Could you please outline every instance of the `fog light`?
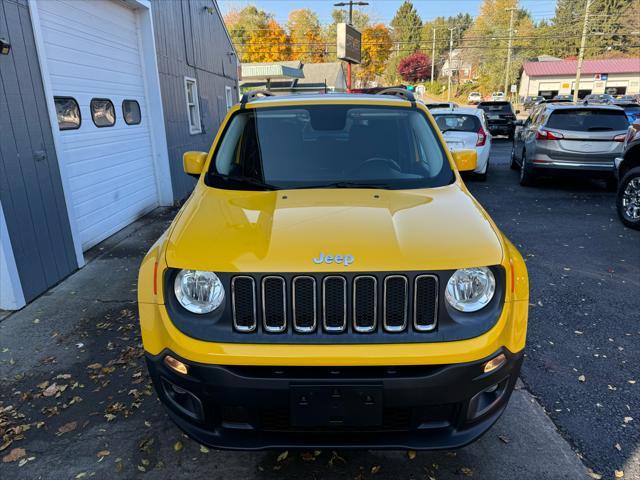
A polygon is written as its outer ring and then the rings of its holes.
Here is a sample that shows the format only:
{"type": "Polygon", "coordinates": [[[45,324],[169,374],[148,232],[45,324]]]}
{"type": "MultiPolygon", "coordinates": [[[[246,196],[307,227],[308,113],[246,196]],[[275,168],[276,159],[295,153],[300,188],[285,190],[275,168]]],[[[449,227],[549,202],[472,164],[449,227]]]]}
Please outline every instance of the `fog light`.
{"type": "Polygon", "coordinates": [[[164,363],[170,368],[176,372],[185,375],[188,373],[188,366],[184,363],[180,361],[169,355],[164,357],[164,363]]]}
{"type": "Polygon", "coordinates": [[[493,371],[501,367],[506,361],[506,356],[502,353],[487,362],[483,366],[484,373],[488,373],[493,371]]]}

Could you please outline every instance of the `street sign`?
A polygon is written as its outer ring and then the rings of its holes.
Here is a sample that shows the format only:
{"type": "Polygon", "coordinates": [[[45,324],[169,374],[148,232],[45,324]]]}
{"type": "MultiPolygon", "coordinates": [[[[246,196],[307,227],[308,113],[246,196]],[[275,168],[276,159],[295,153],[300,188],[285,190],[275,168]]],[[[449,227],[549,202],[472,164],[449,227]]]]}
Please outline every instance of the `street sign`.
{"type": "Polygon", "coordinates": [[[517,86],[516,84],[512,84],[510,87],[510,92],[513,93],[517,93],[517,86]]]}
{"type": "Polygon", "coordinates": [[[604,73],[602,74],[595,74],[594,79],[597,80],[605,81],[608,80],[608,73],[604,73]]]}
{"type": "Polygon", "coordinates": [[[361,64],[361,33],[354,27],[345,23],[339,23],[337,26],[337,58],[353,64],[361,64]]]}

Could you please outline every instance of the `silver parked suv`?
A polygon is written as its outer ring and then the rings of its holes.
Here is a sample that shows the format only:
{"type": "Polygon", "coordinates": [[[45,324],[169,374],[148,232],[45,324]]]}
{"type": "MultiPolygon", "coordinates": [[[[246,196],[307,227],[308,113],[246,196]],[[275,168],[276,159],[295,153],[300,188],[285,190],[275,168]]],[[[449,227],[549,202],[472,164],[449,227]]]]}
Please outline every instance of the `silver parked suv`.
{"type": "Polygon", "coordinates": [[[561,104],[543,104],[537,107],[526,121],[516,123],[518,127],[514,139],[512,151],[511,168],[520,169],[520,185],[530,185],[537,176],[563,173],[578,174],[604,178],[613,184],[614,180],[614,159],[621,155],[628,124],[624,111],[617,106],[587,106],[559,103],[561,104]]]}

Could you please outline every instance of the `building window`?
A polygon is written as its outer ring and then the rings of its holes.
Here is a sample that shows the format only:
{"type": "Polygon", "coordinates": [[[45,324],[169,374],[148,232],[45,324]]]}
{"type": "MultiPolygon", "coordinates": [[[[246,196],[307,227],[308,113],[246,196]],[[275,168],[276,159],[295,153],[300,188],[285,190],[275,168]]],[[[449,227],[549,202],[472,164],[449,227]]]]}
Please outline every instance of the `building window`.
{"type": "Polygon", "coordinates": [[[90,101],[90,108],[93,121],[96,126],[100,128],[105,127],[110,127],[114,125],[116,120],[115,108],[110,99],[95,98],[90,101]]]}
{"type": "Polygon", "coordinates": [[[124,100],[122,103],[122,107],[123,117],[127,125],[137,125],[141,123],[141,112],[140,107],[138,102],[134,100],[124,100]]]}
{"type": "Polygon", "coordinates": [[[195,79],[187,77],[185,77],[185,85],[186,101],[189,124],[189,130],[191,134],[198,134],[202,132],[202,128],[200,118],[198,93],[197,88],[197,83],[195,79]]]}
{"type": "Polygon", "coordinates": [[[54,97],[54,101],[56,109],[58,125],[60,130],[72,130],[80,128],[81,122],[81,115],[78,103],[73,97],[54,97]]]}
{"type": "Polygon", "coordinates": [[[233,92],[233,88],[230,86],[225,86],[225,90],[226,104],[227,111],[232,107],[235,102],[234,103],[233,92]]]}

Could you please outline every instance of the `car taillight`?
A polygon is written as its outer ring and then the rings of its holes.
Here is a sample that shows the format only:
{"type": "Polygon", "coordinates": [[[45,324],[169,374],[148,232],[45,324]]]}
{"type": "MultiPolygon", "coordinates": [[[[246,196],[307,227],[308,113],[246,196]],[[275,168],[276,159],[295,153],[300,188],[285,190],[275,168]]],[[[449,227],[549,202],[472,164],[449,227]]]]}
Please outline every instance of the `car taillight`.
{"type": "Polygon", "coordinates": [[[479,130],[477,133],[478,137],[477,141],[476,146],[484,146],[486,142],[487,137],[486,133],[482,127],[481,126],[479,130]]]}
{"type": "Polygon", "coordinates": [[[615,136],[614,136],[613,140],[617,142],[624,142],[626,137],[626,134],[620,134],[615,136]]]}
{"type": "Polygon", "coordinates": [[[563,139],[564,135],[560,133],[541,128],[537,130],[536,135],[536,140],[556,140],[563,139]]]}

